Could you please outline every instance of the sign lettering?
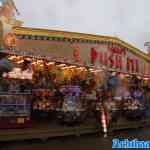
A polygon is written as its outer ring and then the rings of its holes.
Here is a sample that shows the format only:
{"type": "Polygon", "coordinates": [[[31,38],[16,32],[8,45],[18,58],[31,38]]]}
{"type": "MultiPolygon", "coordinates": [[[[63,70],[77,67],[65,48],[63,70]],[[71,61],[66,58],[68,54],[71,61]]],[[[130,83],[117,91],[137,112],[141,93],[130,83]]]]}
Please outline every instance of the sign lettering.
{"type": "Polygon", "coordinates": [[[126,70],[132,72],[137,72],[138,74],[139,70],[139,61],[136,59],[128,57],[126,58],[124,55],[125,51],[120,49],[122,48],[115,48],[117,49],[113,48],[109,48],[107,52],[102,51],[98,52],[95,48],[91,48],[91,60],[92,64],[98,63],[97,62],[97,60],[99,60],[99,64],[100,63],[111,68],[119,69],[122,70],[124,66],[125,67],[126,67],[126,70]],[[124,62],[123,60],[124,58],[124,62]],[[125,64],[126,61],[126,65],[125,64]]]}

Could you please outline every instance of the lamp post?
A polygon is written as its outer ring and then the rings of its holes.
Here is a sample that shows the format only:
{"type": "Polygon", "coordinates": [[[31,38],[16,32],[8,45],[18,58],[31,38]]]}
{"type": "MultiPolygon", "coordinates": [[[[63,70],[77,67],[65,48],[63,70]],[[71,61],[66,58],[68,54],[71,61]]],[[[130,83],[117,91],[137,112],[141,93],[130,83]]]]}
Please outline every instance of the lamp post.
{"type": "Polygon", "coordinates": [[[146,42],[145,41],[144,46],[148,48],[147,49],[148,55],[150,55],[150,42],[146,42]]]}

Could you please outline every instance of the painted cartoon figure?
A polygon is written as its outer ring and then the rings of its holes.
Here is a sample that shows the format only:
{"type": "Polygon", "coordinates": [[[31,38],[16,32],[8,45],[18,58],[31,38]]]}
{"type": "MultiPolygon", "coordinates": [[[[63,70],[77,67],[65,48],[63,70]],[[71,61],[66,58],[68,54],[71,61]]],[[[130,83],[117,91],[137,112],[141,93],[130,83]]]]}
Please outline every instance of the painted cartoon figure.
{"type": "Polygon", "coordinates": [[[13,0],[0,0],[1,4],[0,9],[0,16],[5,16],[7,18],[13,18],[15,15],[15,11],[17,14],[18,15],[19,15],[19,11],[17,9],[13,0]]]}

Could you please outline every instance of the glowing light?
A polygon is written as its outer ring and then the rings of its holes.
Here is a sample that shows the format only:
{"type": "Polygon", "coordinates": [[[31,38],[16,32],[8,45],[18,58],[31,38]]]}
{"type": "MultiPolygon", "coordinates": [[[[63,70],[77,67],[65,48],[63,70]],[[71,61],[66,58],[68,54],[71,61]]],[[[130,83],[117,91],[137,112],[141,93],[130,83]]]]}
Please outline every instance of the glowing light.
{"type": "Polygon", "coordinates": [[[20,79],[32,79],[33,74],[32,70],[30,70],[28,69],[22,72],[20,68],[14,68],[11,72],[5,73],[4,72],[3,77],[13,78],[20,79]]]}
{"type": "Polygon", "coordinates": [[[41,64],[38,66],[42,67],[45,65],[41,64]]]}
{"type": "Polygon", "coordinates": [[[129,74],[125,74],[125,77],[129,77],[130,75],[129,74]]]}
{"type": "Polygon", "coordinates": [[[82,70],[85,70],[87,68],[83,67],[80,67],[76,69],[82,70]]]}
{"type": "Polygon", "coordinates": [[[30,58],[26,58],[27,61],[32,61],[32,59],[30,58]]]}
{"type": "Polygon", "coordinates": [[[38,63],[34,61],[33,63],[32,61],[32,65],[36,65],[38,63]]]}
{"type": "Polygon", "coordinates": [[[17,58],[16,56],[12,56],[8,57],[9,60],[13,60],[17,58]]]}
{"type": "Polygon", "coordinates": [[[125,74],[124,73],[120,73],[119,76],[122,80],[125,76],[125,74]]]}
{"type": "Polygon", "coordinates": [[[76,66],[71,66],[72,68],[76,68],[76,66]]]}
{"type": "Polygon", "coordinates": [[[37,60],[38,65],[39,64],[43,63],[43,61],[41,60],[37,60]]]}
{"type": "Polygon", "coordinates": [[[19,64],[20,64],[24,62],[24,60],[21,60],[16,63],[19,64]]]}
{"type": "Polygon", "coordinates": [[[54,62],[48,62],[47,65],[54,65],[56,63],[54,62]]]}
{"type": "Polygon", "coordinates": [[[150,80],[150,78],[146,78],[145,76],[144,80],[150,80]]]}
{"type": "Polygon", "coordinates": [[[61,64],[57,65],[59,67],[63,67],[67,65],[65,64],[61,64]]]}
{"type": "Polygon", "coordinates": [[[116,72],[112,72],[112,76],[115,76],[116,74],[116,72]]]}
{"type": "Polygon", "coordinates": [[[101,70],[93,70],[90,72],[97,73],[103,71],[101,70]]]}
{"type": "Polygon", "coordinates": [[[72,66],[74,65],[68,67],[71,69],[72,68],[76,68],[76,66],[72,66]]]}
{"type": "Polygon", "coordinates": [[[67,65],[66,67],[62,67],[62,69],[69,69],[69,67],[67,65]]]}
{"type": "Polygon", "coordinates": [[[89,71],[94,71],[94,69],[90,68],[89,71]]]}
{"type": "Polygon", "coordinates": [[[141,76],[137,76],[138,79],[142,79],[142,77],[141,76]]]}

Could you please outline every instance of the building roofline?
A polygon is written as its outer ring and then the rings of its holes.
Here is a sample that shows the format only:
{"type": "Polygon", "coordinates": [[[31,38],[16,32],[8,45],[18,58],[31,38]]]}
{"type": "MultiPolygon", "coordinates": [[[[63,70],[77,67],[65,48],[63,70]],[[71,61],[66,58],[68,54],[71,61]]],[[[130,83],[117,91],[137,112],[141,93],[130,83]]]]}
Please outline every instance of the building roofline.
{"type": "Polygon", "coordinates": [[[48,36],[64,37],[69,38],[75,38],[91,40],[103,40],[116,43],[121,45],[129,49],[130,51],[131,52],[139,56],[140,57],[144,58],[146,61],[150,62],[150,56],[141,50],[126,42],[122,40],[117,37],[110,36],[106,36],[90,34],[74,32],[67,31],[53,30],[43,29],[37,28],[21,27],[14,27],[13,30],[14,33],[17,34],[23,34],[32,35],[36,35],[43,36],[41,35],[48,36]]]}

